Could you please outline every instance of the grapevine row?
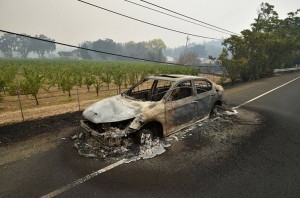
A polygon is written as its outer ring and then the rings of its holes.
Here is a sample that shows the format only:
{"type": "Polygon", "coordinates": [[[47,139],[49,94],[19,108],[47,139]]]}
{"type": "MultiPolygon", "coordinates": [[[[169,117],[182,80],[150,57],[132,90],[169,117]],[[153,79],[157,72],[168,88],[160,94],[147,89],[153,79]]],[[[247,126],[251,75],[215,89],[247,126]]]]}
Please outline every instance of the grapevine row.
{"type": "Polygon", "coordinates": [[[187,74],[196,75],[200,69],[181,66],[166,65],[144,62],[132,62],[110,61],[57,60],[29,59],[0,59],[0,93],[4,95],[6,94],[13,95],[19,94],[32,95],[38,106],[39,102],[37,96],[40,90],[50,91],[50,87],[54,87],[71,97],[71,92],[76,86],[81,87],[85,86],[87,90],[94,89],[98,97],[101,86],[106,88],[109,91],[112,84],[118,87],[118,93],[120,93],[122,88],[126,88],[135,84],[148,75],[159,74],[187,74]]]}

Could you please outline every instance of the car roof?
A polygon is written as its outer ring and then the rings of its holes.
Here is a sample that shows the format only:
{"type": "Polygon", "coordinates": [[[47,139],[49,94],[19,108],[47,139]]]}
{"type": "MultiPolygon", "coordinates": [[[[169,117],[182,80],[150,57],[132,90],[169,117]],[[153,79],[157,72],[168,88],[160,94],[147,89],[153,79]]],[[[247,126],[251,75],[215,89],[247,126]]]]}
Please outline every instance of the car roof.
{"type": "Polygon", "coordinates": [[[207,79],[202,77],[186,75],[174,74],[161,74],[163,75],[159,75],[149,76],[148,79],[161,80],[171,81],[176,82],[186,80],[203,79],[209,80],[207,79]]]}

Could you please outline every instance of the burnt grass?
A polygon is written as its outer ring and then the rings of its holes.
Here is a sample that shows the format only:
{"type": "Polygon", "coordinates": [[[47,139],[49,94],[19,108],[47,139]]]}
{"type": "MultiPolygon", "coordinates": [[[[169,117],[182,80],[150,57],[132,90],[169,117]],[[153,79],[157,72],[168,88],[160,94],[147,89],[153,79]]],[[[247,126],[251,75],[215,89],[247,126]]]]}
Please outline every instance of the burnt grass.
{"type": "Polygon", "coordinates": [[[82,111],[77,111],[79,112],[67,113],[63,114],[34,120],[26,121],[20,123],[16,123],[5,125],[0,126],[0,146],[4,146],[13,143],[15,143],[29,139],[35,136],[47,133],[54,133],[58,131],[63,130],[68,127],[72,127],[76,126],[80,127],[79,122],[82,117],[82,111]]]}

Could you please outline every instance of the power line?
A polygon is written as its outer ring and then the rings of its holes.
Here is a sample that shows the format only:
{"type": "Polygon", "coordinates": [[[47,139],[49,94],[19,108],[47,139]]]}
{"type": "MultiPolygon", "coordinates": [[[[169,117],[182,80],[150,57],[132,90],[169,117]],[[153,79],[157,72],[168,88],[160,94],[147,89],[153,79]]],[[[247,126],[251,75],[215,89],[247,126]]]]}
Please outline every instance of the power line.
{"type": "Polygon", "coordinates": [[[162,26],[158,25],[148,22],[135,18],[119,13],[102,7],[96,5],[80,0],[78,0],[78,1],[91,6],[104,10],[108,12],[110,12],[121,16],[124,17],[137,21],[153,26],[167,30],[175,32],[186,35],[190,35],[191,36],[203,38],[217,40],[222,40],[220,39],[215,38],[211,37],[208,37],[200,35],[193,34],[177,30],[176,30],[162,26]]]}
{"type": "Polygon", "coordinates": [[[231,33],[226,32],[216,29],[214,29],[214,28],[203,25],[200,24],[180,17],[178,17],[174,15],[169,14],[165,12],[160,11],[156,9],[151,8],[137,3],[127,0],[123,0],[125,1],[132,4],[148,9],[162,14],[178,19],[186,22],[191,23],[195,25],[196,25],[209,29],[222,33],[231,35],[231,33]]]}
{"type": "MultiPolygon", "coordinates": [[[[94,52],[104,54],[116,56],[126,58],[143,61],[156,63],[172,65],[183,66],[183,65],[181,64],[167,62],[151,60],[149,59],[140,58],[129,56],[113,53],[101,51],[83,47],[73,45],[59,42],[51,40],[43,39],[26,35],[13,32],[0,29],[0,32],[7,33],[13,35],[24,37],[41,41],[52,43],[69,47],[85,50],[94,52]]],[[[195,67],[194,65],[185,65],[184,66],[188,66],[195,67]]]]}
{"type": "Polygon", "coordinates": [[[221,28],[205,22],[199,20],[185,15],[171,10],[158,5],[152,3],[144,0],[139,0],[143,2],[159,8],[176,14],[182,16],[193,20],[199,22],[210,26],[224,31],[234,34],[238,35],[240,35],[236,33],[225,29],[221,28]]]}

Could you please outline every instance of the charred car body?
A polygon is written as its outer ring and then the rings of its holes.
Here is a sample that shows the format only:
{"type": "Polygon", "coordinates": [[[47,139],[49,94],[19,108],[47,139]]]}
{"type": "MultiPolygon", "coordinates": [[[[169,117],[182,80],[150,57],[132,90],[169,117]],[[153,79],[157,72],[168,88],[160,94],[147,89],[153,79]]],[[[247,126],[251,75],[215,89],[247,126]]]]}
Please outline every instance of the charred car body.
{"type": "Polygon", "coordinates": [[[146,139],[150,139],[154,136],[159,137],[167,136],[196,122],[200,120],[208,118],[216,105],[222,105],[223,101],[223,90],[222,86],[216,84],[205,78],[193,76],[179,75],[159,75],[155,76],[150,76],[121,94],[119,95],[104,99],[91,105],[84,110],[83,115],[85,119],[81,121],[81,126],[86,134],[106,143],[112,144],[119,143],[123,137],[133,134],[140,143],[144,143],[146,139]]]}

